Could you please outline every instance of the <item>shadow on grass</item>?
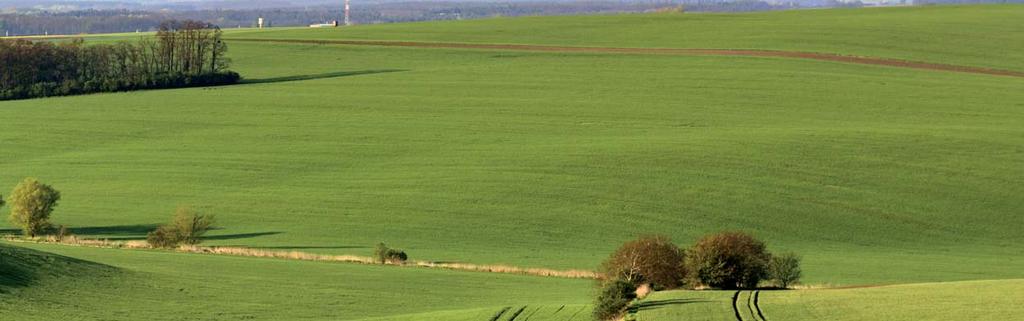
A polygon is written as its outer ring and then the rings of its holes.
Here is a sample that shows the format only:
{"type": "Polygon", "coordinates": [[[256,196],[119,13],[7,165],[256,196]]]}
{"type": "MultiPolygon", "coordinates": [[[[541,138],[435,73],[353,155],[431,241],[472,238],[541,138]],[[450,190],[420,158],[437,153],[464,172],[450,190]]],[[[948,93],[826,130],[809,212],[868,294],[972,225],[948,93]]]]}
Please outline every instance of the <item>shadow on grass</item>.
{"type": "Polygon", "coordinates": [[[393,69],[385,69],[383,70],[371,70],[357,71],[335,72],[318,74],[302,75],[255,79],[245,79],[240,82],[240,84],[254,84],[271,83],[297,81],[321,79],[334,78],[385,73],[402,72],[409,70],[393,69]]]}
{"type": "MultiPolygon", "coordinates": [[[[75,235],[86,238],[94,238],[101,236],[106,239],[113,240],[125,240],[144,239],[147,233],[157,228],[160,224],[137,224],[133,225],[100,226],[96,227],[68,227],[69,232],[75,235]]],[[[6,234],[23,235],[21,229],[0,229],[0,234],[6,234]]]]}
{"type": "Polygon", "coordinates": [[[284,232],[258,232],[254,233],[249,233],[231,234],[208,236],[203,236],[202,239],[205,240],[228,240],[249,238],[272,235],[282,234],[284,232]]]}
{"type": "Polygon", "coordinates": [[[30,249],[0,244],[0,294],[15,288],[27,287],[42,279],[53,279],[65,277],[91,277],[109,275],[117,270],[117,268],[102,264],[30,249]]]}
{"type": "MultiPolygon", "coordinates": [[[[94,239],[99,238],[114,241],[122,241],[145,240],[148,233],[156,229],[161,224],[138,224],[134,225],[125,225],[69,228],[70,232],[75,235],[83,238],[94,239]]],[[[282,234],[284,232],[278,232],[267,232],[245,233],[204,236],[203,240],[228,240],[249,238],[272,235],[282,234]]],[[[0,234],[11,234],[20,235],[22,230],[14,229],[0,230],[0,234]]],[[[209,231],[223,230],[223,228],[214,227],[209,231]]]]}
{"type": "Polygon", "coordinates": [[[656,309],[668,306],[681,305],[686,304],[701,303],[712,302],[705,299],[668,299],[666,300],[660,300],[646,301],[638,303],[632,306],[628,309],[630,313],[635,313],[639,311],[650,310],[656,309]]]}

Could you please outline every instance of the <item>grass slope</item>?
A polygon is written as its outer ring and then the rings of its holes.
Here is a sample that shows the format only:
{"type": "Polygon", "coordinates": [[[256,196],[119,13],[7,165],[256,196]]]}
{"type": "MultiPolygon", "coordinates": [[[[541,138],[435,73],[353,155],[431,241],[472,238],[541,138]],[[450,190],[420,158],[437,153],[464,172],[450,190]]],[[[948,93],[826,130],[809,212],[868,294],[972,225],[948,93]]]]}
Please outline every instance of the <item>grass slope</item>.
{"type": "MultiPolygon", "coordinates": [[[[43,283],[23,289],[15,295],[0,294],[0,315],[18,315],[18,320],[177,320],[187,316],[189,320],[349,320],[369,318],[383,318],[387,320],[422,320],[424,315],[445,315],[471,318],[482,313],[492,314],[507,306],[539,308],[548,315],[563,304],[581,310],[587,302],[592,286],[590,281],[472,272],[458,272],[428,269],[185,254],[156,251],[136,251],[40,245],[26,245],[29,249],[46,251],[73,258],[112,266],[124,271],[126,276],[112,281],[108,278],[80,278],[71,283],[57,282],[43,283]]],[[[43,260],[35,265],[45,269],[65,269],[60,261],[43,260]]],[[[39,252],[0,245],[2,252],[39,252]]]]}
{"type": "Polygon", "coordinates": [[[859,289],[762,292],[760,304],[767,318],[775,320],[915,320],[1019,320],[1024,313],[1024,306],[1020,305],[1024,298],[1024,280],[1000,280],[996,281],[974,281],[943,283],[915,284],[859,289]]]}
{"type": "Polygon", "coordinates": [[[13,186],[21,177],[36,176],[61,190],[65,198],[54,219],[89,237],[140,238],[155,224],[166,221],[177,204],[191,203],[221,218],[210,244],[286,248],[320,252],[369,254],[371,245],[381,241],[406,249],[414,258],[564,268],[592,268],[617,244],[638,234],[665,233],[684,243],[722,228],[750,230],[777,247],[805,253],[809,281],[845,284],[1021,277],[1024,217],[1013,214],[1024,205],[1020,180],[1024,178],[1024,96],[1021,79],[777,59],[565,54],[231,43],[238,70],[257,82],[240,86],[96,95],[0,103],[7,120],[0,128],[0,186],[13,186]]]}
{"type": "MultiPolygon", "coordinates": [[[[250,43],[232,42],[232,59],[250,82],[244,85],[0,102],[0,188],[11,188],[23,177],[35,176],[61,190],[64,197],[53,218],[83,236],[138,240],[183,202],[219,216],[219,228],[211,233],[206,244],[368,255],[379,241],[407,250],[414,259],[590,269],[618,244],[639,234],[663,233],[685,244],[706,233],[727,229],[747,230],[767,240],[773,248],[803,253],[807,283],[870,284],[1024,277],[1024,216],[1017,215],[1024,201],[1024,79],[785,59],[503,52],[250,43]]],[[[18,296],[0,296],[0,313],[26,319],[172,319],[181,311],[193,311],[208,319],[452,319],[509,318],[516,310],[561,321],[568,311],[585,312],[591,288],[588,281],[341,264],[32,245],[36,249],[116,268],[111,277],[73,277],[16,289],[18,296]]],[[[619,34],[595,42],[591,27],[620,19],[626,30],[673,30],[695,18],[712,27],[749,19],[745,30],[776,30],[793,22],[817,21],[843,33],[809,40],[810,47],[772,35],[748,45],[867,54],[989,66],[1016,67],[1015,50],[1023,31],[1008,26],[1020,6],[803,11],[744,15],[619,16],[504,19],[436,24],[457,41],[545,43],[570,45],[681,46],[661,33],[619,34]],[[524,21],[549,31],[469,38],[483,25],[525,25],[524,21]],[[905,21],[914,39],[885,40],[869,21],[905,21]],[[934,37],[921,34],[938,17],[954,26],[977,25],[980,29],[935,29],[934,37]],[[959,47],[964,40],[980,49],[974,55],[959,47]],[[574,25],[577,36],[551,36],[574,25]]],[[[320,38],[367,32],[366,37],[446,41],[448,36],[416,36],[411,30],[430,30],[432,23],[331,30],[264,31],[267,37],[320,38]]],[[[699,291],[702,301],[647,309],[654,316],[680,307],[702,317],[718,318],[720,294],[699,291]]],[[[776,310],[770,313],[810,314],[795,307],[776,310]]]]}
{"type": "MultiPolygon", "coordinates": [[[[995,281],[971,281],[898,285],[866,288],[763,291],[759,294],[759,305],[766,319],[771,320],[1007,320],[1024,320],[1024,309],[1018,304],[1024,297],[1020,292],[1024,287],[1024,280],[999,280],[995,281]]],[[[633,311],[637,321],[680,320],[717,320],[726,321],[737,320],[732,305],[733,291],[669,291],[654,293],[637,304],[633,311]]],[[[755,311],[747,307],[751,291],[742,291],[738,298],[739,315],[744,320],[760,320],[755,311]]]]}
{"type": "Polygon", "coordinates": [[[20,296],[29,288],[57,283],[72,284],[87,279],[101,279],[107,281],[118,275],[120,271],[113,267],[54,254],[0,244],[0,296],[20,296]]]}
{"type": "Polygon", "coordinates": [[[732,308],[732,298],[733,292],[729,291],[667,291],[663,292],[656,292],[639,301],[629,310],[629,314],[638,321],[653,321],[676,320],[682,319],[700,321],[736,321],[735,314],[732,308]]]}
{"type": "MultiPolygon", "coordinates": [[[[760,291],[759,304],[765,318],[769,320],[949,320],[1017,320],[1024,311],[1024,307],[1017,303],[1024,299],[1024,280],[992,280],[913,284],[867,288],[776,291],[760,291]]],[[[732,305],[733,291],[669,291],[654,294],[638,303],[635,315],[637,321],[654,320],[737,320],[732,305]]],[[[749,291],[743,291],[739,297],[739,312],[742,320],[758,320],[747,306],[749,291]]]]}
{"type": "Polygon", "coordinates": [[[583,16],[503,18],[452,22],[433,22],[358,26],[349,28],[329,29],[247,30],[229,34],[230,36],[252,38],[405,40],[443,42],[502,43],[618,47],[761,49],[791,50],[861,55],[1008,69],[1024,71],[1024,26],[1017,22],[1024,20],[1024,5],[969,5],[851,9],[805,10],[733,14],[634,14],[583,16]]]}

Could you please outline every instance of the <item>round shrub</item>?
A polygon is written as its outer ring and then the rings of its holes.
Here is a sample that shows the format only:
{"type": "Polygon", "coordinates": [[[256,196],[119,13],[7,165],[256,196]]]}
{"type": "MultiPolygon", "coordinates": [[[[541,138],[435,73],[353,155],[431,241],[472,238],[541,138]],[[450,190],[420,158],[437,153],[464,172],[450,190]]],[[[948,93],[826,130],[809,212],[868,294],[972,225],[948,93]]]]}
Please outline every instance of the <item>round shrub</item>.
{"type": "Polygon", "coordinates": [[[649,282],[655,289],[671,289],[681,286],[686,275],[684,264],[684,252],[667,237],[663,236],[644,236],[635,240],[625,243],[619,248],[603,263],[601,268],[606,277],[610,279],[620,279],[638,285],[649,282]]]}
{"type": "Polygon", "coordinates": [[[699,240],[687,253],[686,265],[693,283],[722,289],[755,288],[761,280],[767,277],[767,269],[771,255],[767,252],[765,244],[748,234],[740,232],[725,232],[707,236],[699,240]]]}

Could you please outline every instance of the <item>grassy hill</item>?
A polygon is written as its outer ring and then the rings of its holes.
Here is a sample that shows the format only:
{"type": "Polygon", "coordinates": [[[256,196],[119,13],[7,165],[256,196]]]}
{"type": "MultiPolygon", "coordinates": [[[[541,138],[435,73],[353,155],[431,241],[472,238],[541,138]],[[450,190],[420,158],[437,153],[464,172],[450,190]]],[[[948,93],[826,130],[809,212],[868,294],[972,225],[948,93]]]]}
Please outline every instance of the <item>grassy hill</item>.
{"type": "MultiPolygon", "coordinates": [[[[137,92],[0,102],[0,192],[32,175],[62,191],[63,199],[53,218],[81,236],[136,240],[169,218],[177,204],[192,204],[220,219],[206,244],[367,255],[377,241],[405,249],[415,259],[592,269],[617,245],[640,234],[667,234],[683,245],[719,230],[746,230],[768,241],[771,248],[804,254],[806,283],[840,285],[1024,278],[1024,218],[1018,214],[1024,203],[1024,78],[1004,77],[776,58],[537,52],[265,43],[229,41],[235,66],[249,81],[237,86],[137,92]]],[[[1024,70],[1016,47],[1024,33],[1015,23],[1023,6],[946,7],[802,11],[732,15],[649,15],[500,19],[443,23],[387,25],[325,30],[289,29],[232,36],[301,39],[368,39],[607,46],[728,47],[825,51],[1024,70]],[[716,30],[692,41],[668,36],[687,25],[716,30]],[[900,21],[906,33],[876,32],[881,25],[900,21]],[[812,37],[809,30],[836,30],[830,37],[812,37]]],[[[580,310],[588,301],[589,282],[523,277],[149,252],[46,247],[46,251],[139,272],[135,279],[167,288],[184,278],[192,291],[178,298],[205,311],[235,311],[237,317],[351,319],[370,317],[472,319],[526,306],[542,316],[563,305],[580,310]],[[188,274],[189,269],[212,271],[212,276],[188,274]]],[[[121,302],[121,309],[156,300],[154,314],[181,308],[138,286],[138,300],[121,302]]],[[[120,290],[96,284],[97,292],[115,296],[120,290]]]]}
{"type": "Polygon", "coordinates": [[[969,5],[850,9],[802,10],[732,14],[631,14],[584,16],[507,18],[443,22],[371,25],[339,29],[295,29],[282,31],[252,30],[234,33],[230,36],[252,38],[393,40],[445,42],[531,44],[612,47],[759,49],[790,50],[872,56],[1019,70],[1024,70],[1024,31],[1018,21],[1024,20],[1024,5],[969,5]]]}
{"type": "MultiPolygon", "coordinates": [[[[427,269],[296,261],[172,253],[157,251],[136,251],[22,244],[15,248],[0,243],[5,262],[11,259],[9,253],[29,253],[36,271],[62,270],[76,273],[61,281],[36,284],[11,295],[0,293],[0,314],[17,315],[19,320],[58,320],[72,318],[76,320],[182,320],[283,320],[294,319],[317,320],[351,320],[388,317],[393,320],[422,320],[425,314],[470,320],[481,314],[493,315],[508,306],[542,308],[548,315],[560,307],[577,312],[586,307],[592,286],[589,281],[474,272],[457,272],[427,269]],[[89,277],[92,273],[80,266],[68,267],[66,261],[92,266],[98,263],[124,272],[120,277],[89,277]],[[39,254],[38,250],[59,254],[39,254]]],[[[18,260],[27,255],[18,255],[12,259],[18,260]]]]}
{"type": "Polygon", "coordinates": [[[36,287],[56,283],[73,283],[85,279],[109,279],[118,275],[119,271],[113,267],[59,255],[17,247],[0,244],[0,287],[0,296],[14,296],[23,295],[26,290],[36,287]]]}

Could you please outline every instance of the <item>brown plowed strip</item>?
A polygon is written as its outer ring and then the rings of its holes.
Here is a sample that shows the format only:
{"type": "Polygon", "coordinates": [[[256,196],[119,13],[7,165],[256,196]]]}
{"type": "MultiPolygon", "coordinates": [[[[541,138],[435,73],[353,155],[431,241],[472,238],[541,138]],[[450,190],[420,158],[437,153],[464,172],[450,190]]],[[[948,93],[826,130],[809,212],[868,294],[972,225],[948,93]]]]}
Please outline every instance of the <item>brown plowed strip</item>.
{"type": "Polygon", "coordinates": [[[228,38],[229,41],[264,42],[310,44],[336,44],[345,45],[429,48],[508,50],[550,52],[613,53],[638,54],[726,56],[772,57],[804,59],[906,68],[992,75],[1018,77],[1024,78],[1024,72],[976,67],[922,62],[884,58],[841,55],[837,54],[789,51],[744,49],[697,49],[589,47],[501,44],[438,43],[430,42],[352,40],[313,40],[279,39],[228,38]]]}

